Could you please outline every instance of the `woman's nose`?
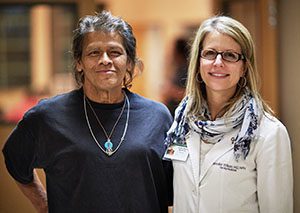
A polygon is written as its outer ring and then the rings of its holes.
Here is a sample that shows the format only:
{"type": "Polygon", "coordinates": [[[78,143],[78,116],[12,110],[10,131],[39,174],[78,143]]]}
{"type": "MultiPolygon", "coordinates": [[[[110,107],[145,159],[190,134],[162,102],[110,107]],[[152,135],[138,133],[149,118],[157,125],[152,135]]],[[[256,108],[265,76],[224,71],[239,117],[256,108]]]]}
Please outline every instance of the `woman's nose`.
{"type": "Polygon", "coordinates": [[[214,65],[224,65],[224,63],[222,62],[224,62],[221,54],[218,54],[215,59],[214,61],[214,65]]]}
{"type": "Polygon", "coordinates": [[[111,63],[111,60],[109,56],[105,51],[100,57],[99,62],[99,64],[107,65],[111,63]]]}

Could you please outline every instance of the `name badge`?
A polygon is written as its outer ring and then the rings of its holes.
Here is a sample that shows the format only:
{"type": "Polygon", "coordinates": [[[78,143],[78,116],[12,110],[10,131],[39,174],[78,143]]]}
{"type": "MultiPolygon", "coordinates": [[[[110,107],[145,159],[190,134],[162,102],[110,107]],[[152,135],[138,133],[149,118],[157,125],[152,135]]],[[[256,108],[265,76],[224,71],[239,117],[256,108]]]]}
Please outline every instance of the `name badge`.
{"type": "Polygon", "coordinates": [[[186,161],[189,154],[188,149],[186,146],[182,146],[174,144],[173,144],[169,146],[166,151],[163,158],[169,160],[175,160],[182,161],[186,161]]]}

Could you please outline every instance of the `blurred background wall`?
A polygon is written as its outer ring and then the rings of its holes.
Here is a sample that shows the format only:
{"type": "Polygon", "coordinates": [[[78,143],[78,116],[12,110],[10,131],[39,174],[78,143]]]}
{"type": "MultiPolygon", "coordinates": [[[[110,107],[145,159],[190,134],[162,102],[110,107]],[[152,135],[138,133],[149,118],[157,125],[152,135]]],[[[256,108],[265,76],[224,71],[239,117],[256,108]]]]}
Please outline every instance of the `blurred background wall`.
{"type": "Polygon", "coordinates": [[[280,80],[278,97],[280,101],[280,117],[281,119],[287,127],[291,137],[292,142],[294,167],[294,213],[300,213],[300,82],[300,40],[300,23],[296,20],[300,20],[300,1],[296,0],[281,0],[279,6],[279,25],[278,42],[277,47],[279,50],[278,58],[279,70],[278,76],[280,80]]]}
{"type": "MultiPolygon", "coordinates": [[[[132,90],[149,98],[167,103],[173,93],[180,97],[180,90],[174,90],[175,60],[175,45],[179,38],[188,41],[192,38],[194,32],[203,20],[215,14],[222,14],[229,15],[241,21],[251,32],[254,38],[258,55],[258,67],[260,71],[262,83],[261,90],[264,97],[274,109],[282,122],[287,126],[291,137],[293,148],[295,187],[295,212],[300,212],[300,147],[299,143],[300,139],[300,83],[299,61],[300,55],[300,1],[295,0],[163,0],[57,0],[0,0],[0,141],[1,147],[9,133],[25,111],[37,102],[40,98],[52,96],[75,88],[72,72],[72,59],[70,54],[72,31],[75,27],[79,17],[93,13],[104,9],[109,10],[115,15],[121,16],[132,25],[137,38],[138,54],[145,64],[145,71],[135,79],[132,90]]],[[[33,208],[17,188],[13,180],[9,177],[4,165],[2,155],[0,155],[0,212],[34,212],[33,208]]],[[[39,175],[43,176],[43,172],[39,171],[39,175]]]]}

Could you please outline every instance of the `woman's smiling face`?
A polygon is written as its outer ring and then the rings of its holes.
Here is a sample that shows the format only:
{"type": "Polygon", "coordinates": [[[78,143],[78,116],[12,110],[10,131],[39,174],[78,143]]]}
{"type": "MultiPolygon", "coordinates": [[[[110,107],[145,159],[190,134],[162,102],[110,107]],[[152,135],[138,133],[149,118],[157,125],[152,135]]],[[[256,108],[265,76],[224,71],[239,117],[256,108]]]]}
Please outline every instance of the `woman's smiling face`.
{"type": "Polygon", "coordinates": [[[93,93],[97,91],[121,91],[126,70],[130,69],[130,65],[125,48],[124,49],[122,38],[116,33],[112,32],[108,33],[100,32],[94,31],[96,32],[91,32],[86,35],[83,42],[83,50],[81,59],[77,63],[77,68],[79,71],[82,70],[84,74],[84,88],[86,93],[93,93]]]}
{"type": "MultiPolygon", "coordinates": [[[[206,88],[207,94],[218,93],[226,94],[230,96],[234,94],[235,91],[240,78],[244,75],[244,64],[243,60],[239,60],[236,62],[231,62],[225,61],[219,53],[214,60],[205,59],[200,57],[200,71],[201,77],[205,84],[206,88]]],[[[214,31],[207,34],[204,40],[202,50],[213,50],[219,52],[229,51],[241,54],[241,49],[239,44],[233,39],[230,36],[214,31]]]]}

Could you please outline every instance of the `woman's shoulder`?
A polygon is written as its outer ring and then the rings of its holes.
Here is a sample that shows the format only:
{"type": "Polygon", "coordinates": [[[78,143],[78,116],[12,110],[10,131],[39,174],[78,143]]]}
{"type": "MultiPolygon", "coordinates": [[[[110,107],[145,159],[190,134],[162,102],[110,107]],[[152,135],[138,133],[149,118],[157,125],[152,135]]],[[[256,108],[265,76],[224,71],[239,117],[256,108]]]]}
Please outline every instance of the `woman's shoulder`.
{"type": "Polygon", "coordinates": [[[287,132],[287,130],[284,124],[276,117],[268,113],[265,113],[262,117],[259,127],[260,131],[260,136],[265,136],[269,135],[273,133],[280,132],[287,132]]]}
{"type": "Polygon", "coordinates": [[[281,153],[285,152],[285,156],[289,156],[290,155],[289,151],[291,146],[291,143],[289,135],[287,130],[283,123],[277,118],[276,117],[269,114],[265,114],[262,119],[258,131],[257,140],[254,147],[258,152],[258,156],[262,157],[265,156],[264,158],[272,158],[273,155],[274,157],[274,153],[281,153]]]}
{"type": "Polygon", "coordinates": [[[169,115],[169,111],[167,107],[162,103],[140,95],[136,93],[130,92],[129,93],[129,97],[130,101],[133,108],[138,108],[146,110],[151,112],[155,112],[168,113],[169,115]]]}
{"type": "Polygon", "coordinates": [[[42,99],[33,107],[25,113],[24,117],[29,117],[45,113],[53,111],[55,111],[59,112],[60,107],[61,108],[65,108],[68,103],[70,103],[75,100],[78,99],[80,91],[81,90],[72,90],[72,91],[60,94],[58,94],[54,96],[42,99]]]}

